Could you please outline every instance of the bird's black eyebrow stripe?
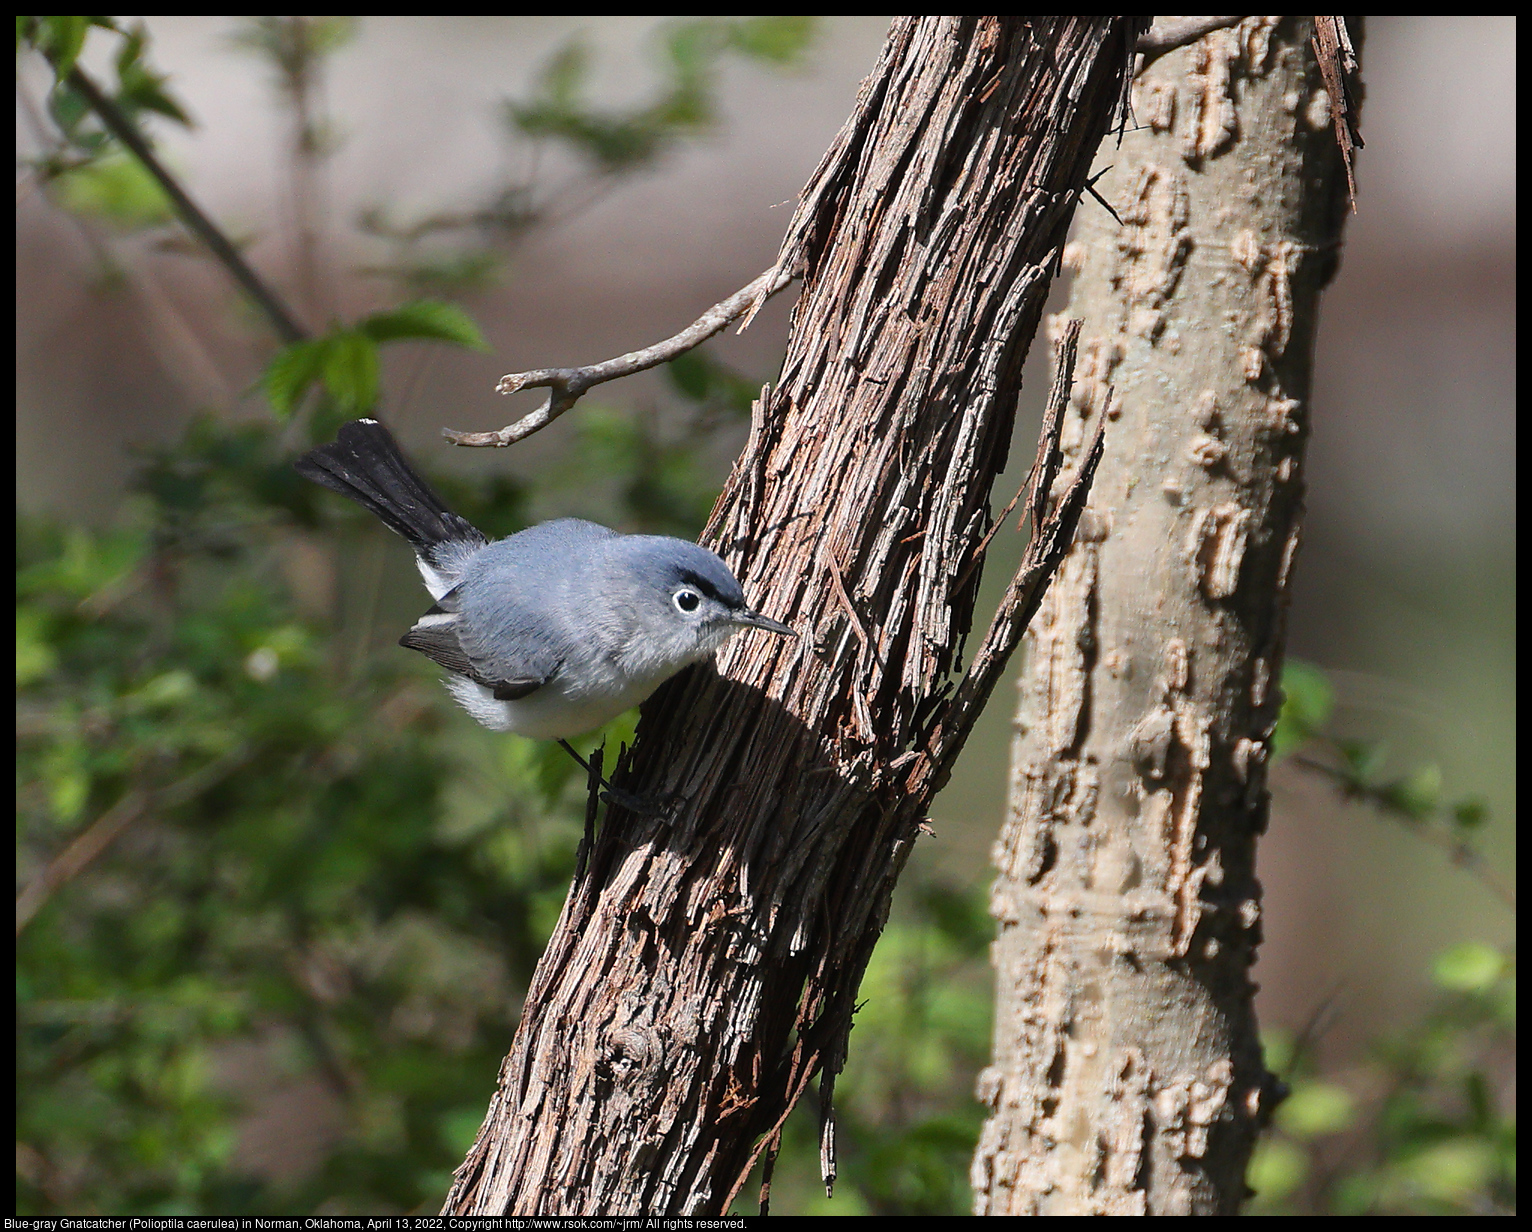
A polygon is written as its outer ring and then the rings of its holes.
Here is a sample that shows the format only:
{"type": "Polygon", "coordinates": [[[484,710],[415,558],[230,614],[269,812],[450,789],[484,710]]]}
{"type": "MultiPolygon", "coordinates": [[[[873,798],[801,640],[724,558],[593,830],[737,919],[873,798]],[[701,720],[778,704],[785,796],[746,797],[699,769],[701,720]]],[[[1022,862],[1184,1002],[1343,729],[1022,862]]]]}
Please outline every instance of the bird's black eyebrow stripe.
{"type": "Polygon", "coordinates": [[[681,569],[679,575],[683,581],[693,586],[707,596],[728,606],[733,606],[717,589],[712,583],[689,569],[681,569]]]}

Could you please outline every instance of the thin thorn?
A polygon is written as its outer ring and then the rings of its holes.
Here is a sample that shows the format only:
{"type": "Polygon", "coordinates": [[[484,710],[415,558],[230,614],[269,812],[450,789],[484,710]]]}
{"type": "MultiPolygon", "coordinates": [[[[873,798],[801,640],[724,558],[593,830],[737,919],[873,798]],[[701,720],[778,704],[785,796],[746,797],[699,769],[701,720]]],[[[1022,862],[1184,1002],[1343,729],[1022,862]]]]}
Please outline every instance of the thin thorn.
{"type": "MultiPolygon", "coordinates": [[[[1103,207],[1120,227],[1124,224],[1115,210],[1094,187],[1094,179],[1084,185],[1085,191],[1103,207]]],[[[1105,170],[1111,170],[1107,168],[1095,178],[1099,179],[1101,174],[1105,174],[1105,170]]]]}

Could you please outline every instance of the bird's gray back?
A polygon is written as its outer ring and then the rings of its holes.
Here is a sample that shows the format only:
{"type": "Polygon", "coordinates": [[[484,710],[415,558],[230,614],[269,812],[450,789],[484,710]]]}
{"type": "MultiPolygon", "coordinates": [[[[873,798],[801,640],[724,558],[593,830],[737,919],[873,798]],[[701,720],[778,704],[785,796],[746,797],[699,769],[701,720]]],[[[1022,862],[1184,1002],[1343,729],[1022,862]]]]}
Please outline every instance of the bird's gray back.
{"type": "Polygon", "coordinates": [[[458,594],[465,625],[460,637],[470,655],[496,670],[505,679],[547,678],[563,663],[587,653],[580,627],[588,606],[599,599],[599,569],[607,542],[617,536],[608,527],[570,517],[540,524],[481,548],[465,566],[458,594]]]}

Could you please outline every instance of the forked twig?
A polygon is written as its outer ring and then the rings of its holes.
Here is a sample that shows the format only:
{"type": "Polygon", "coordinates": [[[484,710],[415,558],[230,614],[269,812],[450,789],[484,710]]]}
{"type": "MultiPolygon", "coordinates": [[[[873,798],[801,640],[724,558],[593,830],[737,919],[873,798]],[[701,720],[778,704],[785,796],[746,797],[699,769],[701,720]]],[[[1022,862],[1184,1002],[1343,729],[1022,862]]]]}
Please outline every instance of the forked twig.
{"type": "Polygon", "coordinates": [[[787,285],[793,275],[773,266],[734,294],[709,309],[692,324],[669,339],[597,364],[574,368],[549,368],[505,375],[495,387],[498,393],[511,394],[527,388],[549,388],[549,397],[542,407],[498,431],[470,432],[443,428],[443,435],[455,445],[474,447],[505,447],[527,438],[567,412],[591,387],[645,370],[678,357],[724,329],[731,321],[746,315],[746,324],[760,304],[787,285]]]}

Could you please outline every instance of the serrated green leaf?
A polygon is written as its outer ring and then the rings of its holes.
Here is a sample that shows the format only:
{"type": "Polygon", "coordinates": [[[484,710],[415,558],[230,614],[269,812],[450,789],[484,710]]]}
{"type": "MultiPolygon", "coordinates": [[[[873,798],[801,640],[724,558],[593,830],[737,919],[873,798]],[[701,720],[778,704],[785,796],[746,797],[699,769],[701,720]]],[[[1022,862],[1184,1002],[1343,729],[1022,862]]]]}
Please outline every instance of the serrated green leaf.
{"type": "Polygon", "coordinates": [[[1464,942],[1439,954],[1433,964],[1433,978],[1439,986],[1455,992],[1484,992],[1492,986],[1505,969],[1505,958],[1493,947],[1479,942],[1464,942]]]}
{"type": "Polygon", "coordinates": [[[488,351],[488,346],[476,324],[468,314],[454,304],[422,298],[394,309],[370,315],[358,323],[357,330],[375,343],[406,339],[423,339],[447,342],[473,350],[488,351]]]}
{"type": "Polygon", "coordinates": [[[320,377],[325,357],[325,339],[300,341],[283,348],[268,364],[262,378],[262,387],[274,412],[281,421],[290,418],[307,390],[320,377]]]}
{"type": "Polygon", "coordinates": [[[357,330],[346,329],[333,333],[323,340],[322,377],[327,390],[340,408],[348,414],[360,414],[373,408],[377,401],[380,379],[378,351],[374,341],[357,330]]]}

